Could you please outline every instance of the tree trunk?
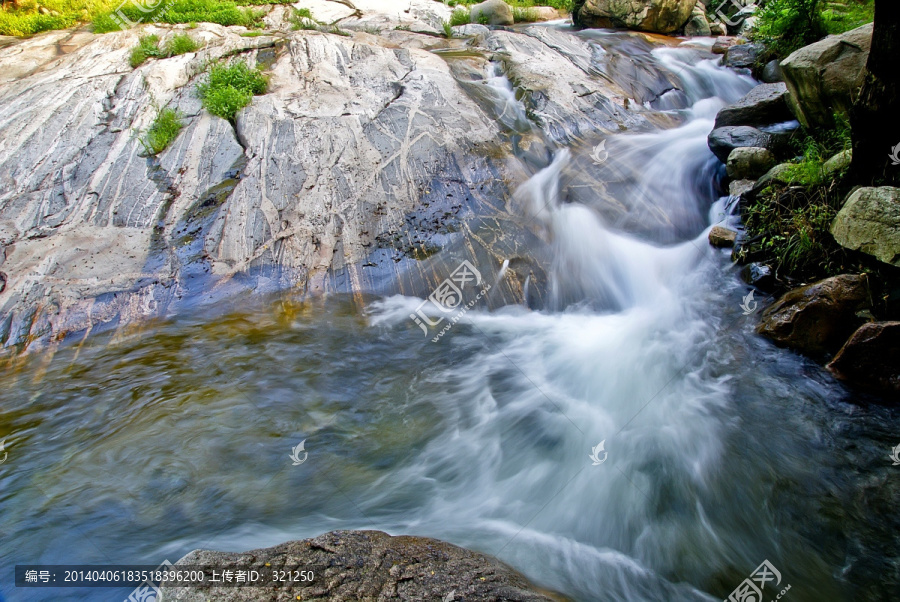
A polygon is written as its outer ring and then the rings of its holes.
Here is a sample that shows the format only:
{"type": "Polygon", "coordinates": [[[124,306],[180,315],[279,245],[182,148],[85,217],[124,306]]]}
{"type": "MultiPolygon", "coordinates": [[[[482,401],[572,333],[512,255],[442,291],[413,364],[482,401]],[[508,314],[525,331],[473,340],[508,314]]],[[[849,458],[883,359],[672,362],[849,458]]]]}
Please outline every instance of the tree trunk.
{"type": "Polygon", "coordinates": [[[894,148],[898,148],[896,155],[900,155],[900,71],[897,64],[900,59],[900,0],[875,0],[874,34],[867,64],[867,75],[859,96],[850,112],[853,155],[850,174],[853,183],[865,186],[874,185],[900,185],[900,165],[895,165],[890,156],[894,148]]]}

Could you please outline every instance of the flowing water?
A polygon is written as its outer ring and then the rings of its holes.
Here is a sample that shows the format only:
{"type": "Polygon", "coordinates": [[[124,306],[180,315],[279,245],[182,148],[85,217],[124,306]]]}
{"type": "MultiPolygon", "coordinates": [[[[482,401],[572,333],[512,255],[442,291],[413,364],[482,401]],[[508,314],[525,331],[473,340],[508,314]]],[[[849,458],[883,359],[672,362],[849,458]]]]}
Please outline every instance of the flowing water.
{"type": "MultiPolygon", "coordinates": [[[[593,149],[561,148],[519,189],[512,201],[552,250],[548,271],[549,303],[540,312],[521,305],[489,311],[477,303],[435,343],[410,319],[423,300],[400,296],[256,299],[225,315],[185,315],[116,336],[104,334],[17,362],[1,376],[0,436],[5,436],[8,458],[0,468],[0,590],[8,600],[122,600],[127,590],[15,590],[10,571],[16,563],[159,563],[198,548],[243,550],[316,535],[328,530],[370,528],[436,537],[498,556],[539,584],[580,600],[713,600],[725,597],[766,558],[779,569],[790,601],[887,600],[900,596],[897,504],[900,474],[888,458],[900,415],[843,389],[821,367],[759,339],[739,304],[746,293],[726,255],[707,245],[708,226],[731,218],[728,199],[716,196],[717,163],[705,145],[717,109],[747,92],[753,83],[686,49],[662,49],[653,58],[683,80],[684,97],[659,100],[685,119],[679,128],[608,138],[600,167],[618,175],[609,190],[629,208],[627,220],[567,196],[567,184],[593,149]],[[670,227],[643,232],[636,223],[648,215],[664,216],[670,227]],[[293,467],[289,450],[304,440],[308,461],[293,467]]],[[[511,128],[521,128],[522,113],[503,78],[492,81],[511,128]]],[[[488,285],[506,277],[507,264],[481,273],[488,285]]]]}

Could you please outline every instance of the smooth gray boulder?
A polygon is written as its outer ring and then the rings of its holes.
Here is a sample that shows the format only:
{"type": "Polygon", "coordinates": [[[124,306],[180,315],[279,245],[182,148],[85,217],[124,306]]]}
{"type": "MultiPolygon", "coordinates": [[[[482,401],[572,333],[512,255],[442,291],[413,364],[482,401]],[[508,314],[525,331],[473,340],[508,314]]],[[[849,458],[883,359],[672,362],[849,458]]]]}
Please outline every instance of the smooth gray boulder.
{"type": "Polygon", "coordinates": [[[502,26],[514,25],[514,19],[512,9],[507,3],[502,0],[487,0],[471,6],[470,11],[470,18],[473,23],[485,25],[502,26]]]}
{"type": "Polygon", "coordinates": [[[408,536],[392,536],[380,531],[334,531],[309,539],[284,543],[273,547],[240,553],[195,550],[178,561],[175,566],[253,567],[272,584],[272,571],[304,571],[295,581],[282,581],[278,587],[217,587],[213,586],[184,588],[162,586],[160,602],[247,602],[263,600],[386,600],[431,601],[452,600],[528,602],[563,602],[565,597],[540,590],[519,573],[492,557],[431,538],[408,536]]]}
{"type": "Polygon", "coordinates": [[[783,60],[780,65],[784,80],[790,93],[790,105],[798,120],[807,127],[830,127],[833,123],[833,114],[848,112],[864,81],[873,28],[872,23],[839,35],[833,35],[796,51],[783,60]]]}
{"type": "Polygon", "coordinates": [[[775,157],[768,149],[756,147],[739,147],[731,151],[726,162],[727,173],[730,178],[738,180],[751,180],[756,179],[768,172],[777,162],[775,157]]]}
{"type": "Polygon", "coordinates": [[[769,148],[773,142],[773,138],[770,134],[749,126],[728,126],[714,129],[708,137],[708,145],[711,150],[722,162],[726,163],[729,155],[735,148],[747,147],[769,148]]]}
{"type": "Polygon", "coordinates": [[[575,24],[584,27],[611,28],[623,28],[660,33],[671,33],[683,28],[688,21],[696,4],[696,0],[580,0],[575,3],[574,16],[575,24]]]}
{"type": "Polygon", "coordinates": [[[766,83],[775,83],[784,81],[779,61],[775,60],[770,60],[764,67],[760,76],[761,80],[766,83]]]}
{"type": "Polygon", "coordinates": [[[900,188],[888,187],[867,187],[858,189],[849,196],[831,226],[831,232],[837,242],[845,248],[866,253],[872,255],[881,261],[900,268],[900,188]]]}
{"type": "Polygon", "coordinates": [[[715,128],[736,125],[744,125],[755,126],[779,123],[793,120],[793,115],[787,103],[787,89],[785,83],[773,83],[771,84],[762,84],[754,88],[747,94],[736,102],[720,110],[716,117],[715,128]]]}

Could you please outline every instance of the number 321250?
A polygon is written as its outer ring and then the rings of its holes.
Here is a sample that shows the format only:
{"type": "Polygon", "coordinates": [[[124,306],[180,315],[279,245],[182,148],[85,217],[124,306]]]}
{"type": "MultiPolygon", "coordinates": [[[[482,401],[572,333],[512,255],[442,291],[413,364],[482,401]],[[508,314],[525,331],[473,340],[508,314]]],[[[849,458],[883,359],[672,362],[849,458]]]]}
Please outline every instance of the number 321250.
{"type": "Polygon", "coordinates": [[[273,573],[273,581],[292,582],[312,582],[314,578],[314,572],[310,570],[275,570],[273,573]]]}

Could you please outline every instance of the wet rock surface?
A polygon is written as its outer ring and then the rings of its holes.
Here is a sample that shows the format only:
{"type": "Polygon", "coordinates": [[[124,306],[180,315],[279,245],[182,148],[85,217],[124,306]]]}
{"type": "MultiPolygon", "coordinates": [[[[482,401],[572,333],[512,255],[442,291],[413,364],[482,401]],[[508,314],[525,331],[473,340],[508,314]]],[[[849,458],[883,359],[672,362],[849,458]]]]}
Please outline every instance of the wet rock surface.
{"type": "Polygon", "coordinates": [[[281,587],[253,588],[220,587],[200,588],[162,588],[162,601],[205,602],[210,599],[232,602],[263,600],[403,600],[411,602],[426,600],[455,600],[529,602],[563,601],[563,597],[539,590],[511,568],[490,557],[430,538],[405,536],[392,537],[382,531],[333,531],[308,540],[287,542],[271,548],[235,553],[196,550],[183,558],[175,565],[265,565],[267,570],[291,569],[313,571],[312,583],[295,582],[281,587]]]}
{"type": "Polygon", "coordinates": [[[617,28],[627,28],[660,33],[671,33],[682,28],[691,16],[697,0],[583,0],[575,3],[575,14],[576,24],[586,27],[617,28]]]}
{"type": "Polygon", "coordinates": [[[900,322],[873,322],[865,324],[858,329],[843,346],[832,361],[828,365],[828,369],[838,377],[864,389],[880,393],[900,393],[900,323],[900,322]]]}
{"type": "MultiPolygon", "coordinates": [[[[651,108],[665,94],[677,94],[677,82],[650,59],[653,45],[636,34],[612,34],[594,42],[554,28],[532,26],[510,31],[479,29],[473,37],[447,40],[438,32],[452,9],[431,0],[344,3],[302,0],[319,21],[338,24],[351,35],[291,30],[286,7],[272,7],[266,18],[269,36],[243,37],[244,28],[202,24],[186,32],[203,45],[197,52],[148,62],[132,70],[127,59],[141,35],[156,33],[164,41],[186,26],[146,26],[102,36],[84,32],[50,32],[0,47],[0,94],[9,115],[0,124],[0,239],[6,285],[0,296],[0,345],[18,349],[76,334],[80,336],[256,292],[292,289],[306,295],[336,291],[426,295],[462,257],[479,257],[490,267],[521,254],[519,239],[534,237],[523,220],[511,217],[505,200],[530,174],[513,156],[513,137],[532,171],[548,160],[548,145],[595,140],[602,134],[674,121],[651,108]],[[208,114],[195,94],[209,61],[238,59],[262,65],[269,76],[269,90],[239,112],[233,123],[208,114]],[[162,105],[179,110],[184,128],[171,145],[157,156],[147,156],[140,140],[162,105]],[[497,72],[506,74],[525,107],[524,123],[511,123],[486,84],[497,72]]],[[[663,226],[657,212],[636,213],[606,194],[600,172],[584,168],[573,175],[585,187],[601,191],[595,206],[613,219],[650,229],[663,226]]],[[[518,281],[541,281],[533,260],[523,261],[518,281]]],[[[491,303],[519,302],[522,288],[506,287],[491,303]]]]}
{"type": "Polygon", "coordinates": [[[871,306],[867,277],[860,275],[840,275],[789,291],[764,311],[757,332],[769,338],[779,345],[792,348],[814,357],[820,357],[836,352],[859,325],[860,321],[856,316],[857,312],[871,306]]]}
{"type": "Polygon", "coordinates": [[[765,125],[789,121],[794,118],[787,104],[787,89],[785,83],[775,83],[771,84],[761,84],[735,103],[724,108],[716,115],[715,128],[726,126],[743,125],[749,126],[765,125]]]}

